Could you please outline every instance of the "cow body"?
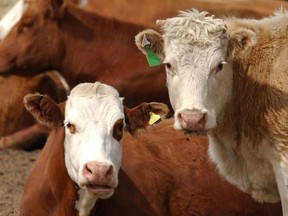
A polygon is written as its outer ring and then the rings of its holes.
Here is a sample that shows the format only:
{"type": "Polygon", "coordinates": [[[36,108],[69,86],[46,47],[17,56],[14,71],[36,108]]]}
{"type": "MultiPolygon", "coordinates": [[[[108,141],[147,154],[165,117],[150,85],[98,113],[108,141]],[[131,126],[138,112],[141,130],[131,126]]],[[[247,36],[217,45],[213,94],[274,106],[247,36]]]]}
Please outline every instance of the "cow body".
{"type": "Polygon", "coordinates": [[[138,47],[144,52],[140,44],[145,33],[152,44],[156,43],[162,48],[155,51],[166,65],[167,81],[169,92],[170,100],[175,112],[175,119],[174,128],[181,130],[185,130],[189,132],[199,132],[206,131],[209,138],[209,156],[216,164],[220,172],[228,181],[249,193],[258,201],[275,202],[281,198],[284,216],[288,214],[288,192],[286,186],[288,182],[287,161],[287,137],[288,97],[287,80],[286,76],[288,69],[284,59],[288,56],[288,49],[282,44],[287,44],[288,40],[287,34],[288,16],[287,12],[280,12],[273,16],[260,20],[231,18],[224,20],[211,17],[204,12],[194,10],[187,13],[182,13],[177,17],[156,22],[162,27],[163,35],[151,30],[145,31],[137,36],[138,47]]]}
{"type": "Polygon", "coordinates": [[[138,129],[148,126],[151,111],[160,118],[167,115],[168,109],[166,105],[157,103],[142,104],[133,109],[124,108],[122,104],[122,98],[120,98],[118,92],[112,87],[97,82],[95,83],[86,83],[76,86],[71,92],[65,105],[65,115],[61,110],[49,97],[37,94],[33,95],[28,95],[24,99],[26,109],[36,118],[38,122],[48,127],[53,129],[41,154],[27,180],[21,204],[20,215],[74,215],[85,216],[90,214],[96,206],[97,199],[106,199],[112,196],[118,184],[118,174],[120,167],[122,155],[122,146],[120,142],[123,134],[124,125],[132,133],[138,129]]]}
{"type": "Polygon", "coordinates": [[[23,98],[26,94],[38,92],[49,95],[52,98],[58,103],[65,100],[69,91],[69,88],[61,75],[55,71],[49,71],[47,72],[30,77],[25,77],[14,75],[4,76],[0,76],[0,86],[1,102],[0,113],[1,111],[0,120],[0,147],[3,148],[9,147],[10,148],[17,148],[28,149],[32,148],[38,138],[42,139],[47,137],[47,133],[43,127],[43,131],[39,125],[34,125],[35,121],[22,105],[23,98]],[[39,137],[35,138],[35,134],[39,137]],[[25,132],[20,130],[25,129],[25,132]]]}
{"type": "Polygon", "coordinates": [[[166,76],[161,72],[161,68],[149,68],[146,63],[137,50],[132,44],[134,40],[133,36],[144,27],[105,18],[93,13],[84,10],[69,2],[52,0],[52,2],[39,1],[31,2],[28,6],[19,22],[12,28],[10,32],[3,40],[0,45],[0,73],[7,72],[30,75],[48,69],[57,69],[66,79],[71,87],[81,82],[97,81],[101,81],[113,86],[118,89],[122,96],[126,98],[125,103],[131,106],[139,103],[142,101],[161,101],[169,104],[168,96],[164,81],[166,76]],[[146,82],[149,82],[149,88],[146,88],[146,82]]]}
{"type": "Polygon", "coordinates": [[[259,0],[247,1],[240,1],[220,0],[216,1],[206,0],[179,0],[177,1],[161,0],[156,1],[152,0],[146,0],[145,2],[141,2],[130,0],[113,0],[108,2],[104,2],[95,0],[89,0],[87,6],[84,8],[104,16],[114,18],[121,20],[152,27],[156,27],[155,19],[163,19],[171,16],[175,16],[179,10],[185,10],[193,8],[206,11],[217,16],[235,16],[245,18],[261,18],[269,15],[279,8],[287,9],[288,5],[287,1],[263,1],[259,0]],[[166,8],[162,8],[164,4],[166,8]]]}

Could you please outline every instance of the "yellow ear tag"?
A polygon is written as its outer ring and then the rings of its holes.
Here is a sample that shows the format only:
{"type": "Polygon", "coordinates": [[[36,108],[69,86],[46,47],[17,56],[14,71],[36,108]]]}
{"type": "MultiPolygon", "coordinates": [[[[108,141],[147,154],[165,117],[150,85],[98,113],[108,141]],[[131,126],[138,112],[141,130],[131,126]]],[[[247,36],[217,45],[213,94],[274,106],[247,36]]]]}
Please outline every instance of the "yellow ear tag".
{"type": "Polygon", "coordinates": [[[149,124],[150,125],[151,125],[155,123],[160,119],[161,119],[160,115],[156,114],[152,112],[149,112],[150,117],[149,124]]]}

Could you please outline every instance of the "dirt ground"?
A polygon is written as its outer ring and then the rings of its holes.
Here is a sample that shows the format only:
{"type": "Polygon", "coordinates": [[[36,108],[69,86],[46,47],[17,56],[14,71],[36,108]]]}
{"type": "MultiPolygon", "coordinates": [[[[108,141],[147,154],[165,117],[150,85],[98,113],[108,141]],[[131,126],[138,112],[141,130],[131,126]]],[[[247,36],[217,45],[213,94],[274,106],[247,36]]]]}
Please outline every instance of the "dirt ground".
{"type": "Polygon", "coordinates": [[[0,150],[0,216],[19,216],[19,204],[22,194],[22,192],[25,182],[30,170],[38,156],[41,150],[37,150],[28,152],[17,150],[0,150]]]}

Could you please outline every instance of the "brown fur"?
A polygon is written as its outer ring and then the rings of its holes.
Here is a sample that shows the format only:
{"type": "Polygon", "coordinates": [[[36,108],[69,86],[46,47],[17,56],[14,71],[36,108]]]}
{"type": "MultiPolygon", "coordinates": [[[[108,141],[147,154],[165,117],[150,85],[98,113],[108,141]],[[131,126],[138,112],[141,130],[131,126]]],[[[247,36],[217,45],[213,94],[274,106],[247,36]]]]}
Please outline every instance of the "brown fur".
{"type": "Polygon", "coordinates": [[[238,1],[222,0],[213,1],[211,0],[203,0],[199,1],[195,0],[179,0],[175,1],[167,0],[147,0],[143,1],[123,0],[111,0],[108,2],[96,0],[89,0],[87,7],[87,9],[107,17],[116,18],[123,21],[127,21],[152,27],[156,27],[155,21],[158,19],[162,19],[176,15],[179,10],[187,10],[193,8],[195,8],[201,11],[203,10],[219,16],[225,15],[227,16],[250,17],[259,18],[271,15],[274,11],[282,6],[284,8],[288,8],[288,4],[287,1],[263,1],[259,0],[249,1],[238,1]]]}
{"type": "Polygon", "coordinates": [[[6,76],[0,76],[0,92],[1,96],[0,117],[0,147],[30,149],[38,138],[32,136],[37,136],[35,135],[45,138],[47,137],[47,131],[41,131],[39,126],[33,126],[35,122],[29,113],[27,112],[22,104],[23,98],[26,94],[38,92],[50,95],[55,101],[60,102],[66,99],[67,91],[61,82],[60,84],[58,75],[52,71],[30,77],[25,77],[12,75],[6,76]],[[18,132],[23,129],[28,129],[24,131],[18,132]],[[40,130],[38,134],[36,130],[40,130]],[[10,134],[17,133],[14,135],[10,134]]]}

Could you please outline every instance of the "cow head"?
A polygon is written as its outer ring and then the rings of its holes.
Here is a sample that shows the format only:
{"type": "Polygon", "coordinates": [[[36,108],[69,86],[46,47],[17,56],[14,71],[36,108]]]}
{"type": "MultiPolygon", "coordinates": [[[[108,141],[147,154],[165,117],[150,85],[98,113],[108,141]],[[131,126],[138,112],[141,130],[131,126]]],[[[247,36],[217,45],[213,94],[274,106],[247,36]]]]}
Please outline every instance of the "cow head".
{"type": "Polygon", "coordinates": [[[69,175],[73,181],[90,194],[95,195],[100,198],[107,198],[111,196],[118,183],[118,172],[121,164],[122,148],[120,141],[122,137],[124,128],[128,128],[132,133],[138,129],[148,127],[149,123],[151,112],[156,114],[164,118],[168,112],[167,106],[159,103],[144,103],[132,109],[124,108],[118,93],[115,89],[107,85],[97,82],[80,84],[73,89],[65,105],[65,114],[64,116],[59,107],[50,99],[46,96],[37,94],[33,95],[29,95],[24,98],[24,103],[27,110],[35,117],[37,121],[51,128],[65,126],[64,154],[66,167],[69,175]]]}
{"type": "Polygon", "coordinates": [[[0,73],[11,72],[11,71],[16,72],[20,71],[23,73],[28,70],[31,71],[38,71],[50,68],[56,60],[55,55],[59,58],[64,51],[63,46],[61,46],[61,39],[62,37],[57,30],[57,25],[59,25],[59,17],[61,17],[62,10],[65,6],[65,2],[60,0],[40,0],[36,1],[32,1],[25,9],[21,18],[10,31],[0,44],[0,73]]]}
{"type": "Polygon", "coordinates": [[[148,40],[152,51],[156,53],[160,59],[166,66],[167,83],[169,94],[171,104],[175,112],[175,129],[182,129],[188,131],[206,131],[213,128],[217,125],[217,118],[223,110],[231,95],[233,82],[233,75],[231,59],[242,54],[247,51],[254,42],[254,35],[252,31],[247,29],[243,29],[227,32],[227,26],[223,20],[211,16],[206,12],[199,12],[196,10],[186,12],[182,12],[176,17],[164,20],[158,20],[157,23],[160,27],[163,33],[162,35],[156,31],[148,29],[140,33],[136,36],[136,44],[141,51],[146,55],[146,51],[143,47],[143,40],[148,40]]]}

